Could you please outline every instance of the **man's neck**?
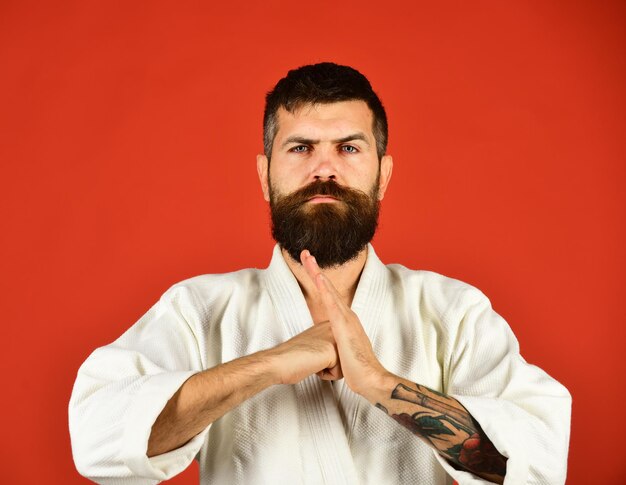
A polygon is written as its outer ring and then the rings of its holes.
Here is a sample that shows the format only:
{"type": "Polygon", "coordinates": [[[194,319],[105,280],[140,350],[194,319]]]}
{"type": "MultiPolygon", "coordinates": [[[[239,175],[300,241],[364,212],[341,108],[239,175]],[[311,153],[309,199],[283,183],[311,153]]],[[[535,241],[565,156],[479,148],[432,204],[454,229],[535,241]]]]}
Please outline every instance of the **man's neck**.
{"type": "MultiPolygon", "coordinates": [[[[356,258],[343,264],[344,265],[326,269],[322,269],[322,273],[326,276],[337,290],[346,304],[350,306],[354,297],[360,276],[366,261],[368,252],[367,247],[358,253],[356,258]]],[[[325,319],[321,310],[322,305],[319,293],[314,284],[299,261],[297,263],[284,249],[280,249],[287,264],[299,283],[308,306],[316,323],[321,319],[325,319]]]]}

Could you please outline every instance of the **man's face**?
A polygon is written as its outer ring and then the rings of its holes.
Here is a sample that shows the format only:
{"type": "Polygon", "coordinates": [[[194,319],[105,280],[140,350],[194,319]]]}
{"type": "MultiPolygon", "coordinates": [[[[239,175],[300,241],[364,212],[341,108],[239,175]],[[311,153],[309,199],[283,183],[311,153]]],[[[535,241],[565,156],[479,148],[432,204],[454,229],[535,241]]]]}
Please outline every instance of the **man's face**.
{"type": "Polygon", "coordinates": [[[263,154],[257,158],[258,171],[264,194],[272,209],[273,234],[278,243],[297,261],[302,250],[309,249],[323,268],[342,264],[355,257],[373,237],[377,222],[379,202],[383,197],[391,174],[392,158],[385,155],[379,163],[372,126],[372,114],[364,101],[347,101],[338,103],[305,106],[291,114],[282,108],[277,112],[278,129],[273,146],[271,164],[263,154]]]}

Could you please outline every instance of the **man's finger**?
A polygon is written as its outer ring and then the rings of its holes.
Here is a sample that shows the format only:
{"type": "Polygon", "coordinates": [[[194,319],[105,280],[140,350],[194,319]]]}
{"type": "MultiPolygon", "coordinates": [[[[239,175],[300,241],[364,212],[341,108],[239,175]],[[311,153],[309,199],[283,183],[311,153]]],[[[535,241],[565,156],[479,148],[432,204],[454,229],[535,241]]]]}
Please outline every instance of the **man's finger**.
{"type": "Polygon", "coordinates": [[[307,273],[316,286],[322,297],[323,302],[329,311],[333,310],[334,311],[338,310],[342,312],[349,311],[349,309],[342,299],[339,293],[329,280],[322,273],[315,259],[308,250],[304,250],[301,254],[301,261],[307,273]]]}
{"type": "Polygon", "coordinates": [[[319,291],[321,291],[320,285],[317,280],[317,275],[321,274],[321,270],[317,264],[315,259],[308,250],[303,250],[300,257],[303,265],[308,275],[319,291]]]}

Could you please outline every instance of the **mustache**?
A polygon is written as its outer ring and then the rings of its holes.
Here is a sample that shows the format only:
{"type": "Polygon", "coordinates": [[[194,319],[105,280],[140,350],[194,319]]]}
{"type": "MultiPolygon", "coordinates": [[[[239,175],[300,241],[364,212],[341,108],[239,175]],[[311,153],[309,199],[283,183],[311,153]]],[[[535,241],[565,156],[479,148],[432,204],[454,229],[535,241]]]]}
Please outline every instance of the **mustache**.
{"type": "Polygon", "coordinates": [[[331,180],[327,181],[317,180],[281,198],[291,206],[298,206],[307,202],[308,200],[317,195],[332,197],[341,201],[350,202],[368,195],[361,191],[345,187],[331,180]]]}

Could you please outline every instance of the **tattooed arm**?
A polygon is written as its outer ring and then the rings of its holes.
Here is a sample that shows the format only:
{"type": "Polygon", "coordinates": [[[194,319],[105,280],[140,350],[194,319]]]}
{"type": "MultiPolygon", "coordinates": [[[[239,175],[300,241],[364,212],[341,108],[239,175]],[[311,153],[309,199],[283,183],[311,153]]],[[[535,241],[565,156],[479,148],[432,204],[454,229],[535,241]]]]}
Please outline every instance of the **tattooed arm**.
{"type": "Polygon", "coordinates": [[[502,485],[506,471],[506,458],[500,454],[478,424],[467,410],[455,399],[421,385],[415,384],[390,374],[384,379],[381,387],[367,396],[379,408],[435,449],[457,469],[466,470],[480,477],[502,485]]]}
{"type": "Polygon", "coordinates": [[[468,471],[476,475],[497,483],[503,483],[506,467],[506,458],[500,454],[472,416],[456,399],[403,379],[386,371],[375,356],[368,338],[356,314],[348,307],[332,284],[321,272],[313,256],[307,251],[302,251],[301,260],[306,270],[319,291],[328,316],[336,343],[342,370],[347,384],[353,391],[363,396],[437,450],[455,468],[468,471]]]}

